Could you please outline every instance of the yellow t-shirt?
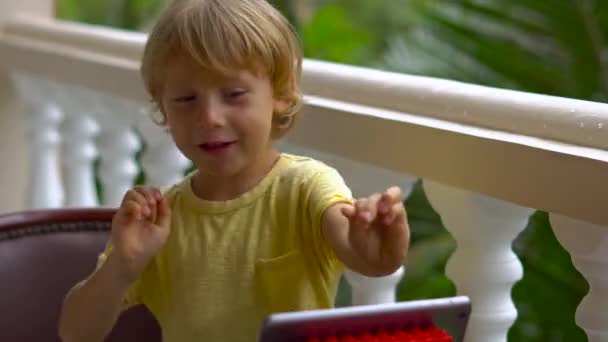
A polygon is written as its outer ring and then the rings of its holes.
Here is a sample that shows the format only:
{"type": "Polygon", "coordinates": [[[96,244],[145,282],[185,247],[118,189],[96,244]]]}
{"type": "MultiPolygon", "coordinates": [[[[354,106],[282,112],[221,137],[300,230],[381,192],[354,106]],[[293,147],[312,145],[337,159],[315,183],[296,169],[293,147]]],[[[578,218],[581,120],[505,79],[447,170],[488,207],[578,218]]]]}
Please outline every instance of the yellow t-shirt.
{"type": "Polygon", "coordinates": [[[243,341],[252,342],[256,340],[262,320],[270,313],[332,307],[339,278],[344,268],[323,238],[321,228],[321,216],[328,207],[339,202],[352,202],[352,194],[337,171],[318,161],[284,153],[266,177],[250,191],[233,200],[217,202],[203,200],[194,195],[189,176],[166,193],[172,210],[171,232],[166,244],[158,255],[151,260],[140,277],[131,287],[128,300],[129,304],[144,303],[160,322],[164,341],[220,341],[224,342],[243,341]]]}

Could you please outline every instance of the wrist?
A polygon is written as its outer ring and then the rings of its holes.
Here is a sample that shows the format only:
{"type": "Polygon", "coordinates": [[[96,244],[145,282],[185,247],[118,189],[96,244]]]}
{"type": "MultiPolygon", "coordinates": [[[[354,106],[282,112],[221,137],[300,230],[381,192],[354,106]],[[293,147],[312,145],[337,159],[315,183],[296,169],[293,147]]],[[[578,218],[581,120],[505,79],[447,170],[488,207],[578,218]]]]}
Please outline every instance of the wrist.
{"type": "Polygon", "coordinates": [[[129,267],[127,266],[127,262],[125,261],[114,253],[110,253],[106,261],[102,267],[107,275],[112,279],[120,286],[127,288],[137,279],[138,275],[128,271],[129,267]]]}

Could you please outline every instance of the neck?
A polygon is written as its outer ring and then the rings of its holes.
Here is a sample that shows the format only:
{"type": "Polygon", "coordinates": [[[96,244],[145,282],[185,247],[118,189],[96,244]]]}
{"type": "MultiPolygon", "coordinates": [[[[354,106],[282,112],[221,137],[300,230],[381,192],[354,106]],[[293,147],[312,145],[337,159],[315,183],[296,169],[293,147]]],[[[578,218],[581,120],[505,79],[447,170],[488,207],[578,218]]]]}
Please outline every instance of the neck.
{"type": "Polygon", "coordinates": [[[226,177],[220,177],[203,173],[199,171],[193,178],[192,183],[193,192],[199,197],[206,200],[217,201],[224,201],[233,199],[253,189],[270,171],[278,160],[280,153],[273,148],[269,152],[265,154],[265,157],[257,160],[249,167],[237,174],[226,177]]]}

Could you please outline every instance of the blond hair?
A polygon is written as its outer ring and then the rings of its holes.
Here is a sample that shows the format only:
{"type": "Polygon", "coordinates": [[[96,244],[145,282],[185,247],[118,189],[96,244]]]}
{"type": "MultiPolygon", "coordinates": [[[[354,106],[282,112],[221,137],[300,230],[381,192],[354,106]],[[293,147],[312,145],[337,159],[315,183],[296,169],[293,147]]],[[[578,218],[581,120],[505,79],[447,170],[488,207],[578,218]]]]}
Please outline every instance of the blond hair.
{"type": "Polygon", "coordinates": [[[291,26],[282,14],[265,0],[174,0],[160,17],[149,36],[144,52],[141,71],[145,86],[155,105],[162,109],[161,97],[164,80],[164,70],[170,57],[181,54],[190,57],[204,69],[226,75],[237,69],[248,70],[258,75],[265,74],[271,82],[274,98],[288,104],[288,110],[273,113],[273,138],[280,138],[291,128],[302,104],[302,98],[298,87],[302,64],[302,54],[299,42],[291,26]]]}

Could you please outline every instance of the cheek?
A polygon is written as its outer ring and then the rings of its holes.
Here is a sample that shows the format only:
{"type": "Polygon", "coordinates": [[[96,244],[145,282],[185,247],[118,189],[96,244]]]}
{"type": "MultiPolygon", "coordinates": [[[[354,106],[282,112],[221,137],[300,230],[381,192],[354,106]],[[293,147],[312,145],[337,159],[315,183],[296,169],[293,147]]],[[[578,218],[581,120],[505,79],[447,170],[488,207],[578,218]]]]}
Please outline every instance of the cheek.
{"type": "Polygon", "coordinates": [[[244,106],[233,112],[233,122],[237,124],[242,130],[254,130],[261,133],[269,126],[272,124],[273,108],[265,103],[250,103],[248,106],[244,106]]]}
{"type": "Polygon", "coordinates": [[[170,115],[166,115],[166,127],[176,143],[184,140],[187,136],[187,127],[190,126],[186,124],[181,120],[176,120],[174,116],[170,115]]]}
{"type": "Polygon", "coordinates": [[[190,117],[187,112],[173,109],[167,112],[165,116],[166,118],[166,122],[168,126],[173,127],[177,129],[182,129],[191,125],[190,121],[190,117]]]}
{"type": "Polygon", "coordinates": [[[264,136],[264,137],[268,135],[272,127],[272,116],[273,116],[271,108],[260,108],[260,110],[256,112],[253,120],[255,125],[255,128],[259,136],[264,136]]]}
{"type": "Polygon", "coordinates": [[[170,125],[167,126],[168,131],[176,145],[181,145],[181,142],[184,138],[184,134],[180,132],[180,130],[178,127],[170,125]]]}

